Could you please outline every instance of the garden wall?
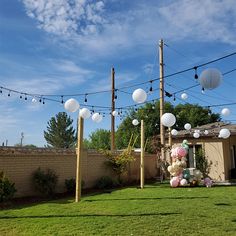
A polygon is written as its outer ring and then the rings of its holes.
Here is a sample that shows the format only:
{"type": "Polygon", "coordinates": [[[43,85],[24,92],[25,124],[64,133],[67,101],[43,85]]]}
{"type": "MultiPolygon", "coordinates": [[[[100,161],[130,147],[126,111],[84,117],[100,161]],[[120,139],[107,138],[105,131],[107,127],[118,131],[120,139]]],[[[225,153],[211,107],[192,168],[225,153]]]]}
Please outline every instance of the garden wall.
{"type": "MultiPolygon", "coordinates": [[[[57,192],[64,192],[65,188],[64,183],[65,179],[75,178],[76,168],[76,154],[74,150],[62,149],[56,149],[40,148],[32,149],[28,148],[6,147],[0,147],[0,171],[3,171],[10,180],[15,183],[17,191],[16,196],[31,196],[36,195],[32,182],[32,174],[39,166],[42,169],[53,169],[59,177],[58,182],[57,192]]],[[[111,169],[104,164],[105,158],[103,155],[94,151],[90,151],[84,150],[82,157],[82,178],[85,183],[85,188],[89,188],[93,187],[97,179],[98,179],[102,176],[109,176],[115,179],[115,175],[111,170],[111,169]]],[[[130,164],[128,172],[123,178],[130,181],[138,181],[140,172],[140,153],[135,154],[136,160],[130,164]]],[[[147,179],[156,177],[157,173],[156,164],[156,159],[155,155],[151,155],[145,154],[145,178],[147,179]]]]}

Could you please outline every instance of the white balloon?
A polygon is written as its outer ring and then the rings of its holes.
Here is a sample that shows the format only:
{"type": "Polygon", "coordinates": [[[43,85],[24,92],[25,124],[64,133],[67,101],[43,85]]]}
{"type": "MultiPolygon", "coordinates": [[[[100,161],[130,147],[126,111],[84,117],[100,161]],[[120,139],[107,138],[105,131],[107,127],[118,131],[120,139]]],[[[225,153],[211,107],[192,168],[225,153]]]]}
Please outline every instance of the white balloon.
{"type": "Polygon", "coordinates": [[[103,119],[101,114],[97,113],[94,113],[92,116],[92,120],[97,123],[100,123],[102,120],[103,119]]]}
{"type": "Polygon", "coordinates": [[[36,103],[37,102],[36,98],[32,98],[32,103],[36,103]]]}
{"type": "Polygon", "coordinates": [[[208,129],[207,131],[206,129],[204,132],[205,135],[208,135],[209,133],[208,129]]]}
{"type": "Polygon", "coordinates": [[[91,115],[91,114],[90,110],[86,108],[82,108],[80,111],[79,115],[84,119],[88,119],[91,115]]]}
{"type": "Polygon", "coordinates": [[[184,125],[184,127],[186,130],[190,130],[191,128],[191,124],[187,123],[184,125]]]}
{"type": "Polygon", "coordinates": [[[200,136],[200,134],[196,132],[194,132],[193,135],[194,138],[199,138],[200,136]]]}
{"type": "Polygon", "coordinates": [[[186,93],[182,93],[181,96],[182,99],[185,100],[189,97],[188,96],[186,93]]]}
{"type": "Polygon", "coordinates": [[[133,125],[136,126],[140,123],[139,122],[137,119],[134,119],[132,122],[133,125]]]}
{"type": "Polygon", "coordinates": [[[176,129],[172,129],[171,132],[172,135],[174,136],[178,135],[178,131],[176,129]]]}
{"type": "Polygon", "coordinates": [[[114,110],[112,113],[113,116],[117,116],[118,114],[118,112],[114,110]]]}
{"type": "Polygon", "coordinates": [[[186,179],[182,179],[180,182],[181,187],[182,186],[186,186],[188,183],[186,179]]]}
{"type": "Polygon", "coordinates": [[[230,115],[230,110],[227,108],[223,108],[221,112],[222,115],[226,116],[230,115]]]}
{"type": "Polygon", "coordinates": [[[210,68],[205,70],[200,74],[199,81],[199,82],[204,89],[213,89],[218,87],[222,81],[222,76],[221,72],[218,69],[210,68]]]}
{"type": "Polygon", "coordinates": [[[139,88],[140,89],[136,89],[133,93],[132,96],[133,100],[137,103],[141,103],[145,102],[147,98],[147,94],[143,89],[139,88]]]}
{"type": "Polygon", "coordinates": [[[166,113],[162,115],[161,120],[161,124],[167,127],[169,127],[173,126],[176,122],[176,117],[171,113],[166,113]]]}
{"type": "Polygon", "coordinates": [[[219,133],[219,137],[226,139],[229,137],[230,137],[230,131],[228,129],[224,128],[222,129],[221,129],[219,133]]]}
{"type": "Polygon", "coordinates": [[[69,99],[65,102],[64,107],[67,111],[72,112],[76,112],[79,108],[80,106],[77,100],[72,98],[69,99]]]}

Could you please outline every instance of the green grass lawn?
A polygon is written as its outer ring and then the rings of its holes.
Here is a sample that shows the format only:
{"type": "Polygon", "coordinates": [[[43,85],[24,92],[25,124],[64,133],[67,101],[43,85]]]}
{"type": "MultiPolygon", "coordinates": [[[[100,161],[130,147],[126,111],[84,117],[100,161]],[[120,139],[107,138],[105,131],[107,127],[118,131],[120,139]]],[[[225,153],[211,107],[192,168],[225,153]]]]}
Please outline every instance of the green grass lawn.
{"type": "Polygon", "coordinates": [[[0,211],[0,235],[35,235],[39,236],[44,235],[137,235],[183,235],[187,236],[196,235],[221,235],[236,235],[236,187],[219,187],[207,188],[203,187],[197,188],[180,188],[172,189],[166,185],[148,185],[144,189],[128,188],[107,193],[83,197],[81,203],[74,203],[72,199],[66,199],[31,205],[26,205],[15,208],[0,211]]]}

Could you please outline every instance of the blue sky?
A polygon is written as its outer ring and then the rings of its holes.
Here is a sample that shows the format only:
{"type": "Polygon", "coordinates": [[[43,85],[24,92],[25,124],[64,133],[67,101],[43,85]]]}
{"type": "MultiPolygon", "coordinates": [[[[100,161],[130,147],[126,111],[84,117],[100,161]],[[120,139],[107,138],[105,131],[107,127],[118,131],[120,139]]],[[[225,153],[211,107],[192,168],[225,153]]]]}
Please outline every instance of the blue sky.
{"type": "MultiPolygon", "coordinates": [[[[169,74],[216,58],[232,52],[236,51],[236,5],[234,0],[201,0],[197,1],[191,0],[150,0],[146,1],[108,0],[95,1],[81,0],[56,0],[52,1],[44,0],[0,0],[0,85],[10,89],[35,94],[65,94],[84,93],[110,89],[110,70],[114,65],[116,73],[116,86],[120,87],[150,80],[159,77],[157,44],[162,37],[169,47],[164,47],[165,74],[169,74]]],[[[40,146],[46,144],[43,135],[48,120],[60,111],[64,111],[64,107],[59,103],[48,101],[44,104],[38,102],[33,104],[30,97],[27,101],[19,98],[19,94],[12,93],[8,98],[8,91],[4,91],[0,96],[0,144],[7,139],[10,146],[20,142],[20,133],[24,132],[24,144],[34,144],[40,146]]],[[[223,82],[219,88],[202,94],[200,87],[186,91],[189,96],[187,102],[200,104],[204,106],[232,102],[236,102],[235,85],[236,87],[235,72],[224,77],[223,82]]],[[[194,71],[179,76],[171,77],[166,80],[165,90],[171,93],[195,84],[194,71]]],[[[85,136],[98,128],[110,128],[110,117],[106,116],[101,123],[97,124],[90,120],[86,120],[85,127],[85,136]]],[[[106,106],[110,106],[110,93],[88,96],[88,104],[106,106]]],[[[209,66],[217,68],[223,73],[236,68],[235,56],[209,66]]],[[[117,106],[134,105],[130,94],[118,93],[117,106]]],[[[232,113],[226,120],[236,120],[236,111],[235,106],[228,106],[232,113]]],[[[159,94],[157,91],[148,97],[152,99],[158,98],[159,94]]],[[[76,97],[83,108],[84,96],[76,97]]],[[[168,98],[175,105],[182,101],[178,99],[168,98]]],[[[212,110],[219,113],[223,107],[216,107],[212,110]]],[[[153,87],[158,90],[158,83],[154,82],[153,87]]],[[[78,114],[70,114],[75,121],[78,114]]],[[[131,94],[135,88],[125,90],[131,94]]],[[[116,126],[121,120],[116,117],[116,126]]],[[[149,85],[145,85],[141,88],[148,89],[149,85]]],[[[198,70],[200,73],[205,67],[198,70]]]]}

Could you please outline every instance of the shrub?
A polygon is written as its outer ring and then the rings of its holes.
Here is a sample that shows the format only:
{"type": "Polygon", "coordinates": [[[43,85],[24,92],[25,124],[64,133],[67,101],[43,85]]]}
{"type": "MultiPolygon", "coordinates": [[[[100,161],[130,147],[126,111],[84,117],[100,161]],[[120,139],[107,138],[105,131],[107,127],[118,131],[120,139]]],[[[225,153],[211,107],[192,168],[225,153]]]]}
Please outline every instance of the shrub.
{"type": "Polygon", "coordinates": [[[49,169],[48,169],[45,171],[44,171],[39,168],[33,173],[33,182],[36,190],[43,195],[48,197],[54,195],[58,179],[58,177],[53,170],[49,169]]]}
{"type": "MultiPolygon", "coordinates": [[[[69,193],[75,193],[76,187],[76,180],[73,178],[69,179],[65,179],[65,183],[66,191],[69,193]]],[[[81,183],[81,188],[83,189],[85,184],[84,180],[82,180],[81,183]]]]}
{"type": "Polygon", "coordinates": [[[200,170],[202,172],[203,176],[203,178],[209,177],[208,176],[210,172],[211,166],[213,164],[212,161],[207,160],[205,153],[205,151],[204,150],[200,150],[195,153],[196,167],[196,169],[200,170]]]}
{"type": "Polygon", "coordinates": [[[113,187],[113,180],[108,176],[103,176],[99,179],[98,179],[95,185],[96,188],[101,189],[108,189],[113,187]]]}
{"type": "Polygon", "coordinates": [[[3,172],[0,172],[0,202],[3,202],[8,200],[12,198],[13,198],[14,195],[16,191],[14,184],[15,186],[15,184],[10,182],[8,178],[5,176],[3,172]]]}

